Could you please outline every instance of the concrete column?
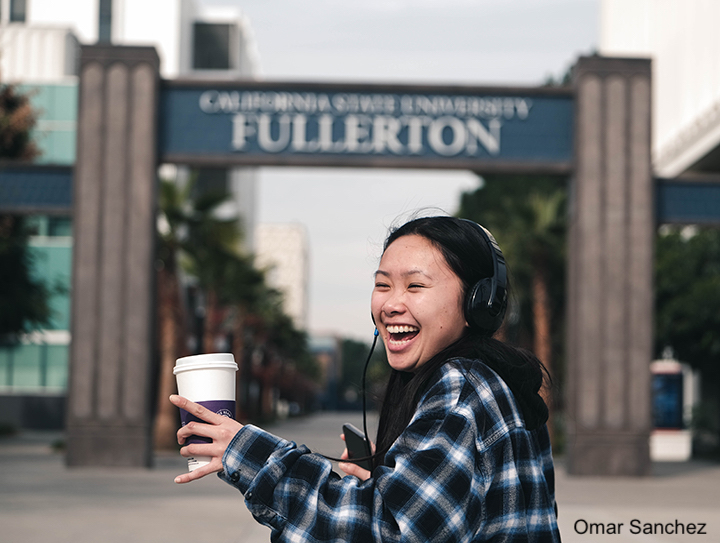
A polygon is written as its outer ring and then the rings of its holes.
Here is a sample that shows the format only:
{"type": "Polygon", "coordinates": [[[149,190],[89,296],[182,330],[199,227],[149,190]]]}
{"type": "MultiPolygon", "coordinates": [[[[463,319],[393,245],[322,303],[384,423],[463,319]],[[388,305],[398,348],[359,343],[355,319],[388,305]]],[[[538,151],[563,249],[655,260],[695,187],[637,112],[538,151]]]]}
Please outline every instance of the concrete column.
{"type": "Polygon", "coordinates": [[[568,471],[578,475],[645,475],[649,473],[649,436],[651,421],[650,363],[652,358],[654,205],[650,156],[651,88],[651,65],[649,60],[588,57],[579,60],[573,73],[576,93],[576,162],[570,214],[568,289],[568,441],[568,471]]]}
{"type": "Polygon", "coordinates": [[[149,466],[152,458],[150,381],[153,356],[154,261],[157,153],[156,146],[159,58],[153,47],[86,46],[81,53],[77,156],[74,179],[74,230],[72,312],[72,339],[69,382],[67,463],[71,466],[149,466]]]}

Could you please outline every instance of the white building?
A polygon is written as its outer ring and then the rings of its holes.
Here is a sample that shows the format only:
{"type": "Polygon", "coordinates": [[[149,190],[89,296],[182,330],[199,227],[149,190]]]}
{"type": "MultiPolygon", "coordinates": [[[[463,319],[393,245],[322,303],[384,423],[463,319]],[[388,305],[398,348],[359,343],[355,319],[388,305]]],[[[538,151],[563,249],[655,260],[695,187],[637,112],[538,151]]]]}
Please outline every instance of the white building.
{"type": "Polygon", "coordinates": [[[284,299],[284,310],[293,320],[297,328],[306,330],[308,319],[309,250],[307,233],[305,227],[300,224],[258,224],[255,234],[255,243],[256,265],[268,270],[268,283],[283,293],[284,299]]]}
{"type": "Polygon", "coordinates": [[[656,176],[667,178],[700,174],[720,171],[720,37],[714,25],[720,17],[720,2],[676,0],[601,0],[601,27],[599,53],[604,56],[649,57],[653,63],[653,162],[656,176]]]}
{"type": "Polygon", "coordinates": [[[199,4],[194,0],[23,0],[0,0],[0,21],[3,33],[1,67],[4,81],[40,82],[57,81],[61,76],[77,74],[65,59],[65,53],[73,53],[58,36],[70,35],[81,44],[108,43],[119,45],[151,45],[157,48],[161,63],[161,75],[165,78],[189,77],[227,78],[252,77],[258,73],[258,55],[249,21],[239,9],[229,6],[207,6],[199,4]]]}

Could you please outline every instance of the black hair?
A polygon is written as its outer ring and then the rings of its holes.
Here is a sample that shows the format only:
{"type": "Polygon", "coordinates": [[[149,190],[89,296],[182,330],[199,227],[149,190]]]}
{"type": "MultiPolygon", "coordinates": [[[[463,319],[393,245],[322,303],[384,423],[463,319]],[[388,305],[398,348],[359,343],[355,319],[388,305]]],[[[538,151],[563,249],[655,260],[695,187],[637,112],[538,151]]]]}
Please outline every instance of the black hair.
{"type": "MultiPolygon", "coordinates": [[[[410,422],[422,395],[432,381],[432,377],[445,363],[452,363],[466,371],[473,370],[458,359],[474,360],[491,368],[504,380],[511,390],[523,414],[527,428],[531,430],[544,424],[548,416],[547,407],[538,392],[547,373],[542,364],[531,352],[506,344],[473,327],[469,327],[459,339],[436,354],[412,373],[392,369],[382,402],[373,467],[383,464],[385,453],[398,438],[410,422]]],[[[391,231],[383,245],[383,253],[395,240],[408,235],[418,235],[428,240],[440,251],[448,265],[461,281],[463,289],[463,300],[468,290],[481,279],[491,277],[493,273],[492,250],[475,225],[467,221],[448,216],[435,216],[414,219],[391,231]]]]}

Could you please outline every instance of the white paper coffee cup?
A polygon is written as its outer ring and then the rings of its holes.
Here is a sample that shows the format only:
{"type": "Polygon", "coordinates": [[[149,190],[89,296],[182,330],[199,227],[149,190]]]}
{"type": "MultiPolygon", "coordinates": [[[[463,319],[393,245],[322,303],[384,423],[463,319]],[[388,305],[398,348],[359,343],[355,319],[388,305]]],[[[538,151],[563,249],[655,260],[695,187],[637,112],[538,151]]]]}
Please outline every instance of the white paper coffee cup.
{"type": "MultiPolygon", "coordinates": [[[[173,371],[176,377],[179,395],[199,404],[216,413],[234,418],[236,393],[236,372],[238,368],[232,353],[211,353],[184,357],[177,360],[173,371]]],[[[188,459],[188,470],[192,471],[211,462],[211,457],[194,457],[188,459]]],[[[192,421],[205,422],[181,409],[181,421],[183,426],[192,421]]],[[[192,435],[185,443],[208,443],[210,439],[192,435]]]]}

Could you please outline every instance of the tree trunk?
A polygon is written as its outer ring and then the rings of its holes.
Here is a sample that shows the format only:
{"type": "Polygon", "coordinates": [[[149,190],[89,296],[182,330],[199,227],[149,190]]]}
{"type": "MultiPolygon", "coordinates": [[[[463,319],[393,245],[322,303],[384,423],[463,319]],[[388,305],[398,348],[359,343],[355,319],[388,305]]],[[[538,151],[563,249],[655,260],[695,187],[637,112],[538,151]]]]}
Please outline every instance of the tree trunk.
{"type": "Polygon", "coordinates": [[[217,352],[216,341],[219,331],[219,324],[221,320],[220,309],[218,306],[217,295],[212,289],[207,289],[206,292],[204,325],[203,338],[203,353],[213,353],[217,352]]]}
{"type": "Polygon", "coordinates": [[[179,296],[179,282],[176,274],[166,267],[158,271],[158,292],[159,304],[158,308],[160,365],[158,384],[157,411],[154,427],[154,445],[157,450],[173,450],[177,445],[176,433],[179,419],[177,409],[168,400],[169,395],[176,392],[176,381],[173,372],[175,361],[180,355],[181,351],[179,346],[182,339],[182,307],[179,296]]]}
{"type": "MultiPolygon", "coordinates": [[[[546,267],[537,259],[535,263],[535,272],[532,278],[534,335],[534,351],[547,370],[550,377],[552,376],[551,310],[548,290],[547,273],[546,267]]],[[[552,434],[552,413],[553,409],[552,390],[548,382],[542,387],[540,392],[547,405],[550,412],[550,417],[548,421],[548,428],[552,434]]]]}
{"type": "Polygon", "coordinates": [[[247,372],[245,370],[245,358],[244,354],[245,348],[244,341],[245,309],[241,304],[237,304],[235,315],[233,321],[233,338],[232,351],[239,369],[236,375],[236,398],[237,402],[236,409],[236,420],[244,420],[247,416],[247,409],[248,387],[249,383],[246,382],[247,372]]]}

